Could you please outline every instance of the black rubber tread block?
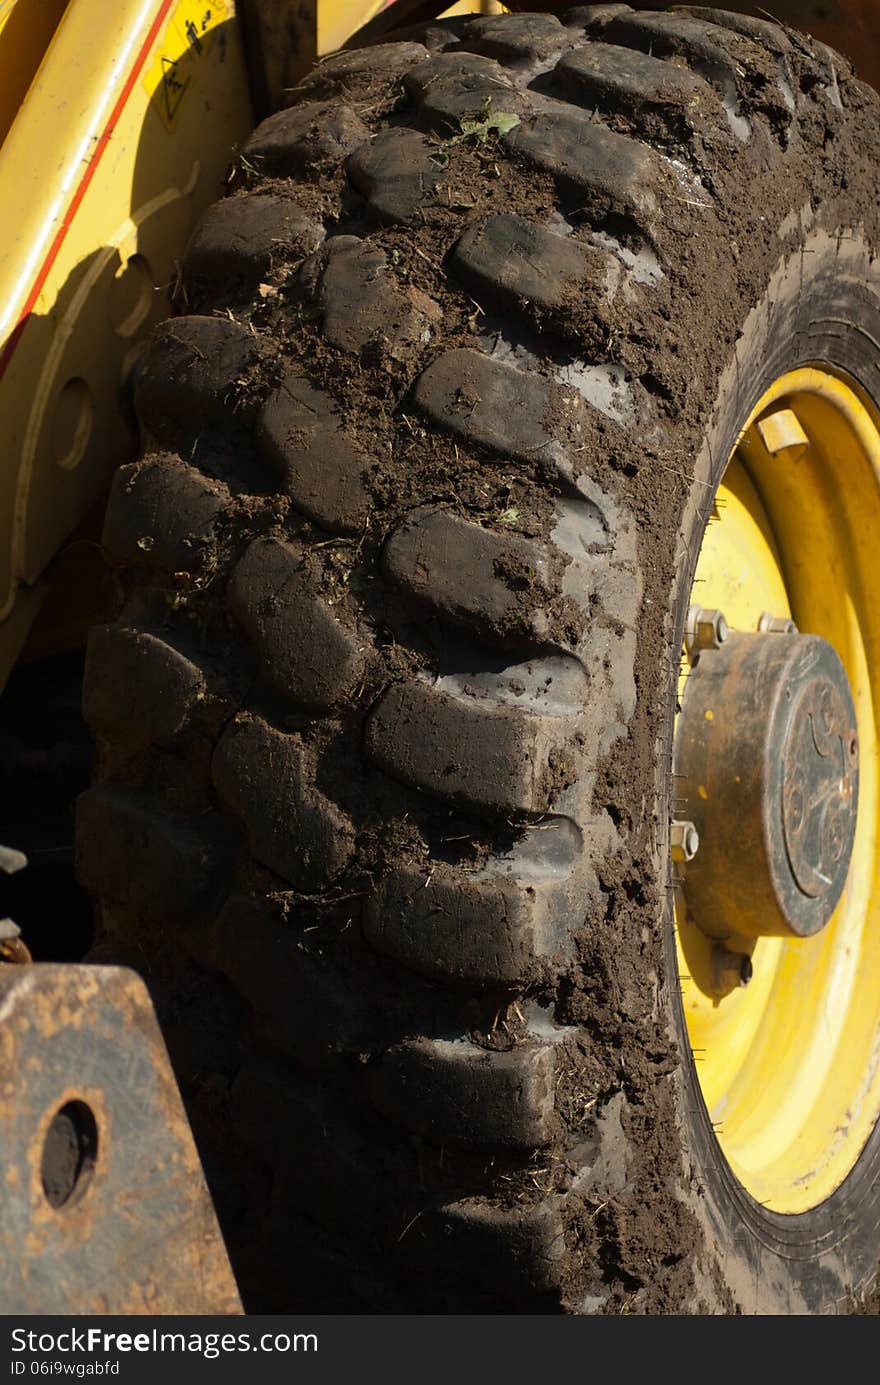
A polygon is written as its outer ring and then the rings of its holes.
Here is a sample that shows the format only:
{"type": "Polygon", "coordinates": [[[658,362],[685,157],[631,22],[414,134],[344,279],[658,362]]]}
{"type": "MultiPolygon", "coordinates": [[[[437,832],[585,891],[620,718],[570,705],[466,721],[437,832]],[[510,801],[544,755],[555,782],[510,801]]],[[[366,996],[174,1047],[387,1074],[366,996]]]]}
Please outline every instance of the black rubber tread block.
{"type": "Polygon", "coordinates": [[[382,1114],[433,1143],[479,1148],[534,1150],[550,1142],[555,1135],[554,1092],[556,1075],[555,1044],[530,1039],[507,1052],[485,1049],[465,1039],[457,1040],[417,1038],[392,1047],[370,1068],[369,1081],[372,1100],[382,1114]]]}
{"type": "Polygon", "coordinates": [[[372,761],[396,779],[475,810],[540,813],[549,809],[554,786],[554,768],[567,763],[567,744],[577,732],[570,718],[531,713],[497,700],[450,694],[421,680],[393,685],[382,697],[368,719],[366,749],[372,761]]]}
{"type": "Polygon", "coordinates": [[[445,135],[458,132],[462,121],[467,118],[480,118],[488,111],[495,115],[503,113],[521,115],[530,112],[532,105],[529,96],[516,88],[507,70],[496,61],[484,55],[462,51],[456,47],[452,52],[439,55],[413,69],[407,76],[405,83],[408,92],[419,108],[421,122],[430,129],[445,135]]]}
{"type": "Polygon", "coordinates": [[[664,160],[648,146],[596,123],[584,112],[563,110],[529,116],[503,137],[503,142],[514,156],[554,177],[562,195],[579,198],[585,193],[596,194],[616,213],[648,219],[657,211],[659,193],[665,188],[671,188],[671,174],[664,160]]]}
{"type": "Polygon", "coordinates": [[[386,95],[384,89],[390,79],[403,74],[411,67],[428,57],[428,51],[421,42],[403,40],[344,51],[323,60],[318,67],[302,81],[296,91],[298,100],[311,99],[315,97],[354,96],[363,97],[375,92],[386,95]]]}
{"type": "Polygon", "coordinates": [[[215,751],[212,766],[213,783],[223,803],[242,820],[255,858],[303,892],[318,892],[327,886],[345,867],[353,852],[353,828],[338,808],[315,787],[306,749],[297,737],[277,730],[256,716],[242,714],[227,727],[215,751]]]}
{"type": "Polygon", "coordinates": [[[430,1231],[437,1233],[437,1250],[447,1265],[465,1279],[470,1289],[491,1298],[501,1294],[528,1302],[536,1295],[550,1294],[559,1289],[565,1256],[563,1212],[565,1197],[556,1195],[526,1206],[507,1206],[480,1199],[468,1199],[446,1205],[432,1216],[430,1231]]]}
{"type": "Polygon", "coordinates": [[[259,166],[260,170],[284,176],[326,163],[339,163],[369,136],[369,130],[354,110],[336,101],[300,104],[280,111],[263,121],[245,143],[242,152],[244,159],[259,166]]]}
{"type": "Polygon", "coordinates": [[[424,201],[429,197],[443,170],[435,156],[436,146],[420,133],[398,126],[383,131],[354,151],[346,164],[352,185],[365,197],[369,211],[382,224],[407,223],[415,217],[424,201]]]}
{"type": "Polygon", "coordinates": [[[119,624],[94,626],[89,636],[83,683],[83,714],[93,729],[134,750],[142,749],[151,744],[170,747],[186,729],[213,735],[232,710],[232,701],[190,656],[158,633],[119,624]]]}
{"type": "Polygon", "coordinates": [[[471,21],[462,32],[461,46],[490,56],[512,65],[529,65],[545,62],[576,40],[553,14],[520,12],[512,15],[485,15],[471,21]]]}
{"type": "Polygon", "coordinates": [[[352,535],[363,528],[370,509],[370,498],[363,481],[365,460],[345,433],[339,411],[329,395],[313,386],[295,370],[268,399],[257,420],[256,440],[262,454],[278,475],[282,487],[298,509],[330,532],[352,535]]]}
{"type": "Polygon", "coordinates": [[[609,43],[628,45],[659,58],[677,56],[695,64],[705,64],[717,70],[722,70],[735,80],[737,73],[737,63],[731,55],[729,41],[737,42],[733,30],[726,30],[684,13],[646,11],[642,13],[623,14],[602,28],[602,38],[609,43]]]}
{"type": "Polygon", "coordinates": [[[468,20],[469,15],[456,15],[404,26],[394,31],[399,41],[413,41],[422,44],[430,55],[449,50],[458,45],[460,34],[468,20]]]}
{"type": "Polygon", "coordinates": [[[632,11],[631,5],[620,3],[596,3],[571,8],[561,15],[562,22],[565,26],[584,29],[589,28],[598,28],[624,13],[632,11]]]}
{"type": "Polygon", "coordinates": [[[582,301],[587,297],[605,304],[609,301],[621,277],[621,263],[610,253],[549,231],[535,223],[513,214],[494,214],[469,227],[453,249],[450,262],[453,271],[470,289],[502,304],[519,304],[523,299],[547,309],[559,308],[576,295],[582,301]]]}
{"type": "Polygon", "coordinates": [[[299,1065],[319,1068],[337,1060],[340,1055],[356,1051],[367,1041],[369,1018],[365,997],[350,991],[336,970],[303,948],[303,937],[294,923],[284,921],[265,899],[234,894],[205,929],[195,930],[187,940],[189,949],[201,963],[222,974],[251,1007],[257,1036],[299,1065]]]}
{"type": "Polygon", "coordinates": [[[522,116],[531,112],[532,104],[527,96],[511,87],[502,87],[486,78],[474,76],[440,82],[432,88],[421,106],[422,122],[441,135],[457,134],[463,121],[483,119],[488,110],[493,116],[510,115],[522,116]]]}
{"type": "Polygon", "coordinates": [[[492,58],[456,47],[450,51],[438,54],[418,64],[408,71],[404,79],[405,91],[415,103],[421,105],[430,95],[433,88],[448,82],[468,77],[485,78],[500,85],[513,87],[502,66],[492,58]]]}
{"type": "Polygon", "coordinates": [[[163,802],[146,793],[113,786],[100,786],[84,792],[77,801],[77,877],[88,889],[132,913],[137,918],[150,925],[160,923],[189,927],[214,910],[226,888],[229,857],[229,841],[218,819],[212,814],[195,819],[173,816],[163,802]]]}
{"type": "Polygon", "coordinates": [[[436,423],[468,443],[480,445],[522,461],[545,464],[571,483],[575,478],[579,448],[583,449],[586,407],[573,390],[560,387],[543,376],[517,368],[470,348],[456,348],[441,355],[418,377],[412,394],[417,408],[436,423]]]}
{"type": "Polygon", "coordinates": [[[633,111],[648,105],[690,107],[707,100],[714,102],[714,92],[708,83],[692,72],[635,50],[597,42],[580,48],[564,56],[553,72],[554,85],[567,99],[587,108],[633,111]]]}
{"type": "Polygon", "coordinates": [[[210,480],[172,454],[159,454],[119,468],[113,475],[104,522],[102,545],[116,559],[132,564],[158,568],[170,573],[197,571],[213,560],[215,548],[216,525],[229,501],[228,493],[220,483],[210,480]]]}
{"type": "Polygon", "coordinates": [[[257,341],[248,328],[226,317],[191,316],[168,320],[157,327],[135,377],[135,406],[142,423],[161,442],[173,443],[181,434],[186,437],[196,435],[209,423],[248,413],[246,392],[257,358],[257,341]]]}
{"type": "Polygon", "coordinates": [[[709,81],[720,95],[729,127],[740,142],[748,144],[754,133],[752,124],[740,106],[757,106],[771,116],[771,124],[777,138],[786,144],[786,131],[796,104],[786,52],[780,44],[756,40],[733,25],[717,25],[684,12],[651,12],[620,17],[601,32],[608,42],[624,44],[660,58],[674,58],[685,61],[709,81]]]}
{"type": "Polygon", "coordinates": [[[356,237],[341,236],[333,238],[304,264],[300,273],[301,283],[315,294],[322,308],[322,332],[326,339],[339,349],[359,354],[371,346],[403,359],[412,348],[426,345],[441,312],[429,297],[416,287],[399,285],[390,270],[385,252],[356,237]]]}
{"type": "Polygon", "coordinates": [[[190,239],[184,259],[186,281],[212,285],[222,290],[233,280],[251,287],[288,261],[299,261],[316,249],[324,239],[324,230],[317,220],[301,211],[294,200],[268,192],[253,192],[227,198],[216,203],[210,208],[190,239]]]}
{"type": "Polygon", "coordinates": [[[280,697],[310,709],[329,711],[354,690],[362,678],[365,662],[358,638],[337,619],[320,594],[315,576],[307,567],[304,552],[299,545],[263,537],[251,543],[237,563],[227,589],[227,605],[258,653],[261,677],[280,697]]]}
{"type": "Polygon", "coordinates": [[[733,12],[725,9],[706,6],[677,5],[671,7],[671,12],[704,21],[718,28],[726,29],[759,42],[772,52],[787,54],[792,52],[792,45],[780,24],[771,20],[733,12]]]}
{"type": "MultiPolygon", "coordinates": [[[[441,861],[422,866],[405,866],[383,879],[365,907],[364,932],[372,947],[428,978],[475,987],[520,988],[534,977],[538,968],[552,961],[561,966],[570,960],[572,926],[583,913],[583,889],[576,888],[571,873],[554,875],[549,861],[543,879],[531,861],[525,862],[522,875],[517,875],[515,854],[508,874],[502,874],[500,862],[495,864],[497,873],[462,871],[441,861]]],[[[569,824],[570,836],[580,839],[574,824],[569,824]]],[[[551,824],[541,824],[545,842],[551,824]]]]}
{"type": "Polygon", "coordinates": [[[536,640],[549,633],[548,613],[538,605],[523,606],[518,592],[525,580],[533,599],[535,586],[542,588],[548,599],[561,588],[563,559],[536,541],[488,529],[434,506],[411,513],[392,533],[383,550],[383,569],[393,581],[448,619],[467,628],[522,644],[531,634],[536,640]]]}

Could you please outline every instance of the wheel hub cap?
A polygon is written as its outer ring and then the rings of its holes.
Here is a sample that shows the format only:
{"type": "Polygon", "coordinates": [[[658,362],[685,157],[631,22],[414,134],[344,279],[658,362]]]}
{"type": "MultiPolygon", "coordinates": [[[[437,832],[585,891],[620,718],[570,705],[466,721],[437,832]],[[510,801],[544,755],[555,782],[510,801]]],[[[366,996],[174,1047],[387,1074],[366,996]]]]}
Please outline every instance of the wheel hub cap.
{"type": "Polygon", "coordinates": [[[702,648],[687,680],[676,740],[677,790],[699,835],[700,849],[685,871],[684,892],[695,925],[712,938],[777,936],[810,937],[829,922],[844,888],[855,836],[858,796],[858,755],[855,708],[843,664],[829,642],[817,636],[788,633],[728,634],[713,648],[702,648]]]}

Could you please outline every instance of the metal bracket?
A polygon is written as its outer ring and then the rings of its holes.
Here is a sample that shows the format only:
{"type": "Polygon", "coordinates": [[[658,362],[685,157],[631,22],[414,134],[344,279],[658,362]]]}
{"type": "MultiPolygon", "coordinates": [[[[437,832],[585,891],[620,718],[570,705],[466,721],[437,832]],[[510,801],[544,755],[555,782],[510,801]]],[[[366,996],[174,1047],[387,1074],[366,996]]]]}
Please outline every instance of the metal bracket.
{"type": "Polygon", "coordinates": [[[125,968],[40,964],[0,968],[0,1148],[3,1152],[3,1176],[0,1180],[0,1278],[5,1314],[235,1314],[243,1311],[194,1143],[149,996],[140,978],[125,968]]]}

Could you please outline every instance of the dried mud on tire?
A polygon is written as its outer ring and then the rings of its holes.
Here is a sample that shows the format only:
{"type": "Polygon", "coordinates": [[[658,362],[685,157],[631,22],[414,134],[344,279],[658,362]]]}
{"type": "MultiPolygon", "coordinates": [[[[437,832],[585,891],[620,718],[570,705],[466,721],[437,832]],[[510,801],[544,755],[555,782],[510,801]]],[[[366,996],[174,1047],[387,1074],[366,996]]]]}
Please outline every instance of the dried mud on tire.
{"type": "MultiPolygon", "coordinates": [[[[705,1204],[703,1171],[689,1149],[687,1062],[675,1030],[676,978],[668,966],[668,766],[683,607],[720,465],[721,400],[749,315],[762,310],[775,275],[848,227],[876,246],[877,99],[835,54],[789,29],[720,13],[654,15],[602,3],[555,16],[511,15],[435,24],[418,36],[325,60],[243,149],[230,196],[210,212],[188,248],[179,316],[158,329],[136,385],[145,455],[115,477],[104,540],[117,565],[118,607],[90,642],[84,705],[100,745],[96,783],[79,804],[79,872],[98,902],[102,936],[94,957],[131,961],[153,988],[244,1295],[251,1309],[388,1311],[751,1312],[705,1204]]],[[[772,1284],[773,1307],[791,1312],[803,1300],[772,1284]]]]}

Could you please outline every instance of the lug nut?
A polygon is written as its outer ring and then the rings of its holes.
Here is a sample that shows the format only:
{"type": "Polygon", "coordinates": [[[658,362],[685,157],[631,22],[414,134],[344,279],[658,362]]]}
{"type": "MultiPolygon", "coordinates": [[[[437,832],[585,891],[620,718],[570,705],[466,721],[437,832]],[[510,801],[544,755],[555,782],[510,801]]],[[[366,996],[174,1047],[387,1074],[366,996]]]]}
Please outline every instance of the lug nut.
{"type": "Polygon", "coordinates": [[[730,632],[725,616],[720,610],[703,608],[692,606],[688,612],[685,635],[685,646],[689,656],[693,656],[705,650],[716,649],[727,639],[730,632]]]}
{"type": "Polygon", "coordinates": [[[21,851],[0,845],[0,870],[7,874],[17,873],[27,865],[27,858],[21,851]]]}
{"type": "Polygon", "coordinates": [[[29,950],[21,938],[19,927],[10,918],[2,918],[0,922],[0,963],[28,964],[33,960],[29,950]]]}
{"type": "Polygon", "coordinates": [[[670,847],[673,860],[686,863],[693,860],[699,848],[699,834],[694,824],[689,821],[677,821],[672,822],[670,829],[670,847]]]}
{"type": "Polygon", "coordinates": [[[762,633],[775,633],[789,635],[795,635],[799,633],[798,625],[790,618],[774,616],[770,613],[765,612],[761,616],[758,623],[758,631],[762,633]]]}
{"type": "Polygon", "coordinates": [[[724,996],[736,989],[747,985],[752,978],[753,968],[750,956],[745,953],[733,952],[720,943],[712,947],[711,962],[712,979],[715,991],[718,996],[724,996]]]}

